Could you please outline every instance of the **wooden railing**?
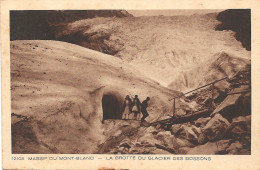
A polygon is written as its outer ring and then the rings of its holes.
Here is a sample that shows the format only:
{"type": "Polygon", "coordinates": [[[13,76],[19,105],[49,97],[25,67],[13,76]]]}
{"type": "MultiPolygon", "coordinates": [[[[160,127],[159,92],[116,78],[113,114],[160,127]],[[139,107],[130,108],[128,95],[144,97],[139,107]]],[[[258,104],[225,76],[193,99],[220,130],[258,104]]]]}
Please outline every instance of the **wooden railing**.
{"type": "Polygon", "coordinates": [[[214,100],[214,87],[215,83],[219,82],[228,78],[229,77],[224,77],[224,78],[216,80],[217,81],[212,82],[197,88],[193,90],[187,92],[181,95],[174,97],[170,99],[169,100],[169,101],[173,100],[173,116],[175,115],[176,109],[176,99],[186,95],[190,93],[206,87],[209,86],[211,86],[211,98],[213,102],[214,100]]]}
{"type": "MultiPolygon", "coordinates": [[[[214,107],[214,103],[213,105],[212,103],[210,108],[198,111],[191,114],[176,117],[175,114],[176,107],[175,105],[175,101],[176,99],[186,95],[190,93],[200,89],[211,85],[212,89],[211,87],[212,94],[211,97],[211,101],[214,102],[214,84],[218,82],[227,79],[227,77],[220,79],[202,86],[190,91],[178,96],[169,99],[169,101],[173,100],[173,117],[166,119],[153,122],[148,125],[150,126],[154,126],[160,124],[165,125],[169,125],[183,123],[193,121],[201,117],[206,117],[210,115],[215,108],[214,107]]],[[[227,95],[230,95],[242,93],[246,93],[251,91],[251,89],[246,90],[237,92],[227,93],[227,95]]]]}

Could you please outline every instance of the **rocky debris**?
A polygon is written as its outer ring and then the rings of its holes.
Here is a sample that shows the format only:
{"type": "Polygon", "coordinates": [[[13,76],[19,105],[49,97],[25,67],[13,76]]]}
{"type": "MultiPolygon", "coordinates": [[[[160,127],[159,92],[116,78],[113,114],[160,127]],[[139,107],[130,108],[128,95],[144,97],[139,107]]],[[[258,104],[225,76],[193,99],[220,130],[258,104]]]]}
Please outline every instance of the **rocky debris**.
{"type": "Polygon", "coordinates": [[[163,146],[164,145],[155,144],[156,147],[160,149],[164,150],[170,153],[175,153],[177,152],[173,149],[172,148],[163,146]]]}
{"type": "Polygon", "coordinates": [[[179,146],[180,147],[191,147],[189,148],[195,147],[195,145],[188,141],[188,140],[180,138],[176,138],[177,143],[179,146]]]}
{"type": "Polygon", "coordinates": [[[110,149],[109,150],[107,153],[112,154],[170,154],[170,152],[160,149],[159,149],[154,145],[149,144],[151,143],[143,142],[139,142],[133,143],[135,142],[130,142],[126,144],[124,143],[120,144],[120,145],[110,149]]]}
{"type": "Polygon", "coordinates": [[[160,131],[154,128],[155,127],[150,127],[145,130],[145,134],[138,139],[139,142],[141,142],[141,144],[145,144],[151,146],[155,146],[157,144],[167,147],[173,148],[177,148],[178,146],[177,142],[174,136],[170,134],[172,133],[168,131],[160,131]]]}
{"type": "Polygon", "coordinates": [[[204,107],[209,108],[213,106],[212,103],[213,105],[213,99],[209,96],[205,99],[203,99],[205,100],[200,103],[204,106],[204,107]]]}
{"type": "Polygon", "coordinates": [[[171,128],[171,131],[174,136],[177,132],[178,132],[182,125],[180,124],[173,124],[171,128]]]}
{"type": "Polygon", "coordinates": [[[218,141],[216,143],[219,149],[218,150],[216,153],[217,154],[233,154],[231,155],[237,154],[242,155],[246,154],[250,154],[251,152],[251,144],[250,137],[248,136],[244,137],[240,137],[235,139],[231,139],[221,140],[221,141],[225,141],[224,143],[220,143],[220,141],[218,141]]]}
{"type": "MultiPolygon", "coordinates": [[[[186,97],[186,100],[190,102],[194,102],[195,101],[198,105],[197,107],[201,109],[201,110],[207,108],[211,107],[212,101],[212,95],[211,86],[209,86],[207,87],[194,92],[186,97]]],[[[214,85],[214,93],[213,95],[214,103],[217,105],[225,99],[226,95],[225,89],[228,88],[228,84],[227,86],[225,81],[225,83],[221,82],[218,82],[218,83],[214,85]],[[226,85],[221,85],[224,84],[226,85]]]]}
{"type": "Polygon", "coordinates": [[[178,149],[178,154],[187,154],[188,151],[192,149],[189,147],[182,147],[178,149]]]}
{"type": "Polygon", "coordinates": [[[216,154],[225,154],[227,152],[226,149],[230,144],[231,142],[231,140],[225,139],[224,140],[220,140],[216,142],[215,142],[217,146],[217,150],[218,149],[216,152],[216,154]]]}
{"type": "Polygon", "coordinates": [[[204,144],[209,141],[208,140],[208,139],[205,133],[201,133],[198,138],[198,144],[201,144],[199,145],[204,144]]]}
{"type": "Polygon", "coordinates": [[[156,134],[161,130],[159,129],[154,128],[156,127],[150,126],[144,130],[145,133],[149,133],[156,134]]]}
{"type": "Polygon", "coordinates": [[[216,114],[206,125],[203,129],[203,133],[206,135],[209,140],[210,141],[219,140],[223,138],[226,130],[228,127],[230,123],[223,117],[219,114],[216,114]]]}
{"type": "Polygon", "coordinates": [[[191,127],[194,133],[195,133],[198,137],[200,133],[201,135],[201,131],[202,132],[200,127],[197,127],[193,125],[191,125],[191,127]]]}
{"type": "Polygon", "coordinates": [[[250,154],[251,151],[250,146],[246,145],[243,139],[241,142],[241,139],[237,140],[227,139],[223,139],[225,140],[221,140],[213,142],[209,142],[203,145],[200,145],[190,149],[187,153],[188,154],[202,154],[200,153],[212,155],[213,154],[250,154]]]}
{"type": "Polygon", "coordinates": [[[107,153],[116,154],[187,154],[207,154],[211,155],[216,154],[250,154],[251,150],[251,139],[250,135],[251,123],[251,115],[244,117],[242,116],[234,118],[230,124],[221,114],[217,114],[210,118],[202,118],[196,122],[199,124],[206,124],[204,128],[197,127],[195,122],[189,123],[180,124],[176,124],[171,126],[171,131],[166,131],[161,128],[151,127],[140,127],[138,134],[144,133],[138,136],[127,138],[123,140],[115,147],[110,149],[107,153]]]}
{"type": "Polygon", "coordinates": [[[178,111],[176,111],[175,115],[177,116],[181,116],[192,113],[193,112],[195,112],[201,110],[201,108],[197,102],[195,101],[186,102],[185,99],[183,99],[181,98],[177,105],[178,111]]]}
{"type": "Polygon", "coordinates": [[[230,84],[229,89],[239,88],[240,86],[245,85],[251,87],[251,64],[247,64],[244,69],[243,69],[236,73],[236,75],[230,78],[228,81],[230,84]]]}
{"type": "Polygon", "coordinates": [[[179,147],[176,139],[173,135],[172,136],[170,131],[163,131],[159,132],[156,136],[156,138],[159,142],[160,140],[160,143],[155,143],[157,144],[161,144],[159,145],[165,146],[171,148],[177,148],[179,147]]]}
{"type": "Polygon", "coordinates": [[[240,115],[241,114],[248,114],[251,103],[251,100],[248,94],[239,93],[248,90],[248,86],[240,86],[242,87],[231,90],[230,95],[228,95],[220,105],[215,109],[211,115],[211,116],[217,113],[219,113],[223,116],[229,119],[233,119],[232,118],[240,115]],[[242,110],[239,109],[242,108],[242,110]],[[249,109],[246,109],[247,108],[249,109]]]}
{"type": "Polygon", "coordinates": [[[170,131],[165,131],[161,129],[159,130],[153,127],[148,127],[150,128],[145,128],[138,131],[143,131],[144,134],[138,137],[137,136],[130,138],[122,140],[118,145],[107,150],[107,153],[116,154],[167,154],[178,153],[179,146],[180,147],[193,147],[195,146],[185,139],[178,139],[173,136],[170,131]]]}
{"type": "Polygon", "coordinates": [[[183,108],[185,107],[181,107],[177,109],[176,110],[175,116],[178,117],[180,117],[188,114],[191,113],[191,109],[183,108]]]}
{"type": "Polygon", "coordinates": [[[248,93],[244,93],[240,98],[238,102],[238,106],[239,110],[238,114],[243,115],[241,116],[250,115],[251,113],[251,92],[246,92],[248,93]]]}
{"type": "Polygon", "coordinates": [[[179,130],[175,133],[175,136],[182,139],[185,139],[194,144],[197,144],[198,136],[193,130],[193,129],[195,129],[190,126],[182,125],[179,130]]]}
{"type": "Polygon", "coordinates": [[[203,145],[200,145],[190,149],[191,150],[186,153],[189,154],[193,155],[197,154],[201,154],[202,153],[206,155],[211,155],[216,154],[220,152],[224,152],[222,151],[228,146],[229,140],[219,140],[221,141],[213,142],[209,142],[203,145]]]}
{"type": "Polygon", "coordinates": [[[126,142],[121,144],[118,146],[129,149],[132,147],[127,143],[126,142]]]}
{"type": "Polygon", "coordinates": [[[177,144],[175,148],[186,147],[193,147],[196,146],[192,143],[190,142],[194,142],[196,143],[197,134],[200,133],[201,133],[199,129],[195,127],[188,123],[184,124],[176,124],[172,125],[171,130],[171,134],[175,137],[175,141],[177,144]]]}
{"type": "Polygon", "coordinates": [[[244,147],[243,146],[239,141],[237,141],[233,143],[225,150],[230,154],[235,154],[244,147]]]}
{"type": "Polygon", "coordinates": [[[151,145],[151,146],[155,146],[156,143],[160,143],[161,142],[154,137],[156,136],[150,133],[147,133],[145,134],[140,138],[137,140],[140,141],[142,143],[147,143],[151,145]]]}
{"type": "Polygon", "coordinates": [[[211,155],[215,154],[218,150],[217,151],[217,147],[215,143],[207,142],[209,143],[203,144],[205,145],[200,145],[191,149],[191,150],[187,152],[187,154],[192,155],[198,154],[202,153],[206,155],[211,155]]]}
{"type": "Polygon", "coordinates": [[[231,138],[242,136],[249,135],[251,134],[251,115],[249,115],[245,117],[241,116],[237,117],[233,119],[231,124],[229,125],[227,129],[226,136],[230,137],[231,138]]]}
{"type": "Polygon", "coordinates": [[[194,121],[193,123],[196,127],[200,127],[201,128],[205,127],[208,122],[211,118],[209,117],[205,117],[207,118],[200,118],[194,121]]]}

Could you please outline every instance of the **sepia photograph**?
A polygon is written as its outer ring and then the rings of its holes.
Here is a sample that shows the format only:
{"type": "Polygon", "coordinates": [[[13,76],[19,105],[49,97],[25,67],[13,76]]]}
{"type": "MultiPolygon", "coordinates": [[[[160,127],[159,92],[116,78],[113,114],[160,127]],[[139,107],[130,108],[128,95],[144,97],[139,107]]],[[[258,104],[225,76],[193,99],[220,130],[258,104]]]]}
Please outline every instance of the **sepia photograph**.
{"type": "Polygon", "coordinates": [[[115,154],[122,155],[126,154],[173,155],[251,155],[251,9],[147,9],[143,10],[105,9],[97,10],[10,10],[10,74],[11,106],[11,154],[115,154]]]}

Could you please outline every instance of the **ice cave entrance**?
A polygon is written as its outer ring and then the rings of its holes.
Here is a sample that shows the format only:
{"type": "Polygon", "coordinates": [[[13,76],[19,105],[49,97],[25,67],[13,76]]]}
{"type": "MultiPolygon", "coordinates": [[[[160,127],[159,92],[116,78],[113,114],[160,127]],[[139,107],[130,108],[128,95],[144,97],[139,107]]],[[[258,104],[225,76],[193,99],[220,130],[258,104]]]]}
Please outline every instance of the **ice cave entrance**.
{"type": "Polygon", "coordinates": [[[102,101],[103,115],[103,120],[110,119],[121,119],[121,110],[120,103],[116,96],[111,94],[107,95],[103,95],[102,101]]]}

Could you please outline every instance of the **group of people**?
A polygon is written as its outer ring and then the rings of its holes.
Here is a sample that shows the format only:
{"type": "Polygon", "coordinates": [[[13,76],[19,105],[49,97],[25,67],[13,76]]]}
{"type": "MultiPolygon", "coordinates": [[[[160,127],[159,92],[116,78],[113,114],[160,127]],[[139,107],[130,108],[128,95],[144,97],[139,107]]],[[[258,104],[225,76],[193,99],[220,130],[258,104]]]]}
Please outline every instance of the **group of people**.
{"type": "Polygon", "coordinates": [[[139,120],[142,122],[146,119],[145,118],[149,116],[149,115],[146,109],[147,109],[150,98],[148,97],[141,103],[137,95],[136,94],[133,100],[133,102],[131,99],[129,95],[127,95],[124,102],[123,107],[122,119],[129,119],[129,115],[132,113],[134,113],[134,119],[139,120]],[[143,117],[141,119],[141,114],[142,112],[143,117]],[[141,110],[141,113],[140,112],[141,110]]]}

